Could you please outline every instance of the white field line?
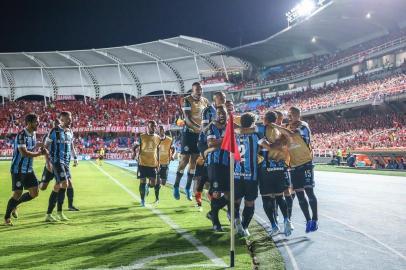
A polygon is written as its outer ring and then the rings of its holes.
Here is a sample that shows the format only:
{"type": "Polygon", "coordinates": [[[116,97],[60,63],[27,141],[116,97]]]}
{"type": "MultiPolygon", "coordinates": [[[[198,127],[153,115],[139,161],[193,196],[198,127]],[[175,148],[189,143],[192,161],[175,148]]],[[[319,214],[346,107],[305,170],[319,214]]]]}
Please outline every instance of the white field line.
{"type": "MultiPolygon", "coordinates": [[[[293,254],[290,248],[285,242],[286,241],[281,241],[287,253],[292,266],[292,269],[295,270],[299,270],[299,268],[296,259],[295,259],[293,254]]],[[[255,218],[261,222],[263,224],[267,224],[267,222],[261,217],[257,214],[255,214],[255,218]]],[[[282,237],[278,236],[279,239],[280,237],[280,240],[283,240],[282,237]]]]}
{"type": "Polygon", "coordinates": [[[161,254],[144,258],[135,262],[129,266],[117,268],[117,270],[125,270],[140,269],[144,269],[147,264],[153,261],[158,259],[172,257],[184,255],[188,254],[199,253],[199,251],[187,251],[183,252],[178,252],[165,254],[161,254]]]}
{"type": "MultiPolygon", "coordinates": [[[[148,209],[158,216],[162,220],[190,243],[197,248],[197,250],[207,257],[215,266],[222,267],[227,267],[227,265],[222,259],[217,257],[209,248],[205,246],[197,239],[192,235],[178,225],[169,217],[165,215],[159,210],[155,208],[148,204],[146,204],[146,208],[148,209]]],[[[91,162],[96,168],[122,189],[128,193],[131,197],[140,202],[140,198],[133,192],[125,186],[119,181],[106,172],[105,170],[98,166],[93,162],[91,162]]]]}

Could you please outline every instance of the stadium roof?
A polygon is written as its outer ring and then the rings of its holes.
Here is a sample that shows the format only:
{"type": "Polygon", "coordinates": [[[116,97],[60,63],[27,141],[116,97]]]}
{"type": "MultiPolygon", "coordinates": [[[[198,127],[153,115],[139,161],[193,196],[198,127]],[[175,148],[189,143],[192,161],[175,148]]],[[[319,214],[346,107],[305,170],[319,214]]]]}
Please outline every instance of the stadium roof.
{"type": "Polygon", "coordinates": [[[228,48],[217,43],[197,38],[185,36],[179,36],[172,38],[134,45],[110,48],[69,51],[61,51],[18,53],[0,53],[0,95],[14,99],[27,95],[40,95],[52,97],[59,95],[84,95],[92,97],[101,97],[114,93],[125,93],[137,96],[141,96],[158,90],[167,90],[179,93],[186,93],[191,87],[192,83],[201,79],[201,75],[207,77],[226,70],[247,68],[247,64],[238,58],[218,55],[228,48]]]}
{"type": "Polygon", "coordinates": [[[405,0],[387,0],[383,1],[371,0],[332,0],[317,10],[308,18],[262,41],[257,42],[245,45],[228,50],[225,54],[233,56],[240,57],[260,66],[266,66],[280,64],[308,58],[315,54],[323,54],[345,49],[362,42],[387,34],[391,31],[400,29],[406,27],[406,4],[405,0]],[[316,42],[311,42],[314,36],[316,42]]]}

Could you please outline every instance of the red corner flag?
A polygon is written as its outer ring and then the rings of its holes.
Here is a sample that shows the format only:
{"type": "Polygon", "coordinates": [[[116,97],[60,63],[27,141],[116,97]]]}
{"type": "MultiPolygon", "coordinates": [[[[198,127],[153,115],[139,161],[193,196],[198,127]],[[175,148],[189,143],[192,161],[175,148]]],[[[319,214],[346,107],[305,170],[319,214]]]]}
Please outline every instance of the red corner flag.
{"type": "Polygon", "coordinates": [[[234,130],[234,124],[233,117],[232,113],[230,113],[226,128],[226,132],[222,142],[221,149],[229,152],[234,153],[234,159],[239,161],[241,160],[239,150],[236,142],[234,130]]]}

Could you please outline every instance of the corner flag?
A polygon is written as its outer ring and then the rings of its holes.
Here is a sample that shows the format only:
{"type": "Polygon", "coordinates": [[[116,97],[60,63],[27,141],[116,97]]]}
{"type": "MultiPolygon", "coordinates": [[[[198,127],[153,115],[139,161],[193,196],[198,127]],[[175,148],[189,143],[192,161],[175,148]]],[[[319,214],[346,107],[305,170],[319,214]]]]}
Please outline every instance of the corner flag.
{"type": "Polygon", "coordinates": [[[234,153],[234,160],[236,160],[240,161],[241,159],[238,147],[236,143],[235,135],[234,130],[234,122],[232,113],[230,113],[226,128],[226,132],[222,142],[221,149],[227,151],[231,153],[234,153]]]}
{"type": "Polygon", "coordinates": [[[235,202],[234,171],[234,160],[240,161],[241,159],[238,147],[236,142],[234,130],[234,125],[233,116],[230,112],[226,128],[226,132],[222,142],[221,149],[229,152],[230,160],[230,210],[231,214],[230,229],[231,227],[230,234],[230,267],[234,267],[235,263],[235,237],[234,233],[235,229],[235,207],[234,200],[235,202]]]}

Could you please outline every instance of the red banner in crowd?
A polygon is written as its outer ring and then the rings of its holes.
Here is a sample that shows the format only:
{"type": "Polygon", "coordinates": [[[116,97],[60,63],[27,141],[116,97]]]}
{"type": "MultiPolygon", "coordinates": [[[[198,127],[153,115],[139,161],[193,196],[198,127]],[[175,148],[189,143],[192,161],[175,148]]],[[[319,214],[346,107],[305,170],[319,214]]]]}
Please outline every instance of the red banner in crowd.
{"type": "MultiPolygon", "coordinates": [[[[110,126],[106,127],[74,127],[73,130],[76,133],[100,132],[102,133],[106,132],[111,133],[141,133],[146,131],[146,127],[145,126],[141,127],[119,126],[110,126]]],[[[0,128],[0,133],[1,135],[12,134],[16,134],[20,131],[19,130],[18,128],[0,128]]],[[[37,133],[38,134],[46,134],[50,130],[46,128],[38,128],[37,133]]],[[[169,130],[171,127],[171,125],[163,125],[165,129],[165,130],[169,130]]]]}

